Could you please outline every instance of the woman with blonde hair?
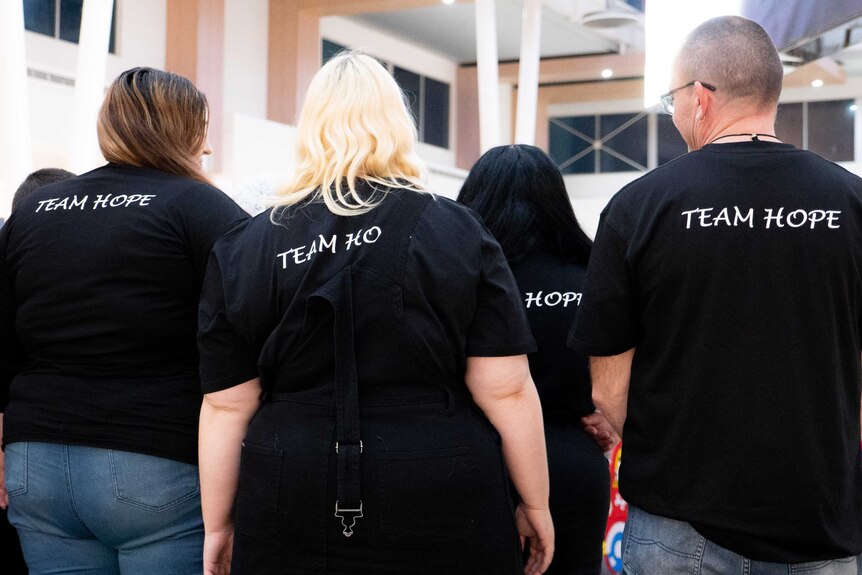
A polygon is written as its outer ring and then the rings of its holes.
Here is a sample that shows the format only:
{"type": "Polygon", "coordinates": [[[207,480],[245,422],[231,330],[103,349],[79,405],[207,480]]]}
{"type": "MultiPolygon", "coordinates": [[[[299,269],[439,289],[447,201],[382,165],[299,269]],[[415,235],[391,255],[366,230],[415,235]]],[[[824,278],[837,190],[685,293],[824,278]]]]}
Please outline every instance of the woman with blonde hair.
{"type": "Polygon", "coordinates": [[[203,532],[197,462],[197,425],[201,399],[196,344],[197,304],[209,251],[217,236],[248,216],[221,192],[209,184],[200,162],[207,152],[207,99],[187,78],[148,68],[136,68],[122,73],[109,87],[98,120],[98,141],[108,164],[80,176],[41,187],[20,204],[0,232],[0,407],[4,413],[5,483],[0,499],[18,533],[30,573],[194,574],[202,571],[203,532]]]}
{"type": "Polygon", "coordinates": [[[424,190],[422,165],[413,152],[416,131],[396,82],[374,58],[352,51],[331,59],[312,80],[298,124],[298,170],[275,207],[226,235],[213,248],[201,301],[199,345],[204,402],[201,413],[200,461],[205,530],[205,572],[244,574],[522,574],[520,537],[530,540],[527,573],[543,573],[553,554],[553,530],[548,509],[548,480],[541,411],[525,355],[535,347],[503,252],[473,212],[424,190]],[[523,501],[515,511],[509,500],[507,470],[523,501]]]}

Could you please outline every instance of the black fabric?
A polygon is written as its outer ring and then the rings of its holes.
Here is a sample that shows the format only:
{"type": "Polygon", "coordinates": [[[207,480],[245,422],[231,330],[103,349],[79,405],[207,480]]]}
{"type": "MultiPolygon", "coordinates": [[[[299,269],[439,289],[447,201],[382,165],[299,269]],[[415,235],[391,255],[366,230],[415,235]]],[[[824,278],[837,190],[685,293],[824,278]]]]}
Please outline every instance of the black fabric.
{"type": "Polygon", "coordinates": [[[843,557],[862,553],[862,464],[860,460],[860,319],[862,315],[862,180],[836,165],[788,145],[763,142],[712,144],[658,168],[620,191],[604,210],[592,255],[584,297],[570,341],[574,348],[591,355],[613,355],[635,347],[624,435],[625,452],[620,472],[620,489],[627,501],[651,513],[689,522],[708,539],[752,559],[789,563],[843,557]]]}
{"type": "Polygon", "coordinates": [[[511,266],[538,350],[528,355],[531,374],[538,390],[543,409],[550,476],[550,504],[555,526],[555,555],[547,575],[597,575],[601,572],[602,548],[608,513],[610,484],[608,463],[595,441],[584,430],[579,418],[594,411],[586,356],[567,347],[566,340],[581,301],[587,269],[583,264],[565,261],[539,248],[511,266]]]}
{"type": "Polygon", "coordinates": [[[5,407],[4,442],[33,441],[70,443],[144,453],[194,463],[197,459],[197,418],[201,399],[195,341],[197,302],[209,252],[217,236],[248,216],[223,193],[207,184],[153,170],[110,164],[73,179],[46,186],[29,197],[0,231],[0,331],[3,372],[0,387],[10,397],[5,407]]]}
{"type": "Polygon", "coordinates": [[[307,298],[348,264],[381,287],[376,302],[359,302],[356,307],[389,305],[388,311],[396,313],[412,336],[399,344],[399,353],[380,353],[381,345],[391,336],[371,317],[356,324],[357,379],[396,388],[405,380],[437,385],[442,381],[462,382],[467,356],[500,356],[524,354],[536,349],[511,272],[496,241],[475,213],[447,199],[435,197],[423,211],[412,234],[403,240],[406,259],[397,285],[381,280],[378,273],[363,270],[364,258],[386,231],[387,219],[397,217],[401,192],[393,191],[379,208],[360,216],[332,218],[323,204],[311,204],[290,211],[271,224],[269,210],[227,233],[214,248],[201,299],[199,345],[202,355],[201,378],[204,394],[234,386],[260,375],[266,392],[300,391],[329,376],[335,364],[331,330],[320,302],[307,298]]]}
{"type": "Polygon", "coordinates": [[[338,218],[317,202],[276,215],[276,226],[267,212],[225,236],[215,246],[201,302],[201,381],[207,393],[244,382],[258,370],[268,398],[249,426],[245,445],[283,452],[280,476],[266,482],[274,489],[250,493],[246,488],[263,469],[241,469],[237,508],[237,531],[232,568],[233,573],[446,573],[520,573],[518,540],[497,433],[471,402],[463,378],[468,349],[515,355],[534,349],[513,279],[498,246],[474,215],[451,201],[413,192],[391,191],[377,208],[364,215],[338,218]],[[343,349],[353,341],[359,414],[356,427],[349,389],[343,400],[332,395],[345,373],[353,377],[343,349]],[[277,517],[275,531],[263,538],[239,520],[259,514],[277,517]],[[361,491],[362,515],[336,513],[335,504],[361,491]],[[293,258],[299,245],[303,255],[293,258]]]}
{"type": "Polygon", "coordinates": [[[587,357],[567,347],[566,340],[581,301],[587,266],[566,261],[542,250],[534,250],[526,257],[511,266],[524,305],[531,330],[539,349],[529,355],[530,370],[538,390],[546,418],[570,420],[575,420],[594,411],[592,402],[587,357]]]}

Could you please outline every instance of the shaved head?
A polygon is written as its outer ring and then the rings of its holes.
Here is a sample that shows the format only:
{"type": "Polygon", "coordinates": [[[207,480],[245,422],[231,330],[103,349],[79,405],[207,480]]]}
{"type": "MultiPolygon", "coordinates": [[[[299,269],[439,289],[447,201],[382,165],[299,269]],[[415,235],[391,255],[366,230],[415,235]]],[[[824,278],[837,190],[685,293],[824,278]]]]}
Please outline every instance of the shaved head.
{"type": "Polygon", "coordinates": [[[676,61],[679,78],[685,81],[702,81],[716,86],[723,96],[729,100],[740,98],[750,99],[757,106],[765,108],[777,105],[782,86],[783,70],[776,47],[765,30],[754,21],[738,16],[722,16],[706,21],[690,33],[682,47],[676,61]]]}

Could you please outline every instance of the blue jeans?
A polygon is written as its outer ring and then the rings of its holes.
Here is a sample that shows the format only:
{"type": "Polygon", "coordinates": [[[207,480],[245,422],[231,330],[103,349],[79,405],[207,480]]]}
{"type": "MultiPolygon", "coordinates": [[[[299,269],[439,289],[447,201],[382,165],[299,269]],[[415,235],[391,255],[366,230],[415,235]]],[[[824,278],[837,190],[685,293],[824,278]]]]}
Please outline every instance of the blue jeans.
{"type": "Polygon", "coordinates": [[[168,459],[136,453],[80,446],[30,442],[17,442],[7,445],[5,455],[5,482],[9,497],[9,521],[16,527],[31,575],[51,573],[126,574],[200,574],[202,570],[203,527],[197,466],[168,459]]]}
{"type": "Polygon", "coordinates": [[[854,556],[838,559],[806,563],[788,564],[754,561],[719,546],[705,538],[687,523],[650,514],[630,505],[623,540],[623,575],[843,575],[862,575],[862,571],[858,571],[862,558],[854,556]]]}

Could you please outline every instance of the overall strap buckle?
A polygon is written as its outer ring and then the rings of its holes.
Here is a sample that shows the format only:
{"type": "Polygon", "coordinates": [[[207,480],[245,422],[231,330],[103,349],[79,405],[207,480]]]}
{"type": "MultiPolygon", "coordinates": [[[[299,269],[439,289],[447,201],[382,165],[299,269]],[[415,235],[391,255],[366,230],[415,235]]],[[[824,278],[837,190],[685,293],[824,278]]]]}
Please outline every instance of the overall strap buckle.
{"type": "Polygon", "coordinates": [[[341,519],[342,524],[344,528],[343,533],[344,537],[351,537],[354,533],[353,528],[356,524],[356,520],[363,517],[363,505],[360,499],[358,508],[339,508],[339,501],[337,500],[335,504],[335,511],[334,516],[341,519]]]}

